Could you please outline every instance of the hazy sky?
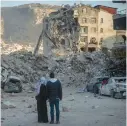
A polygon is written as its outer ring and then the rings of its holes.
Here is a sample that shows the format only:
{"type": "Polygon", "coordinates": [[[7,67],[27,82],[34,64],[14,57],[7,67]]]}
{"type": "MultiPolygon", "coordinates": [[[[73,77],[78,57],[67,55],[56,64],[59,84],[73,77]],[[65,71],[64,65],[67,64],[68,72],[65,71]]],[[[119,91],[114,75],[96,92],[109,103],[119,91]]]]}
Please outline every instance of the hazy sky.
{"type": "MultiPolygon", "coordinates": [[[[57,0],[53,0],[51,1],[35,1],[37,2],[33,1],[2,1],[1,3],[1,7],[10,7],[24,4],[33,3],[49,4],[53,5],[57,5],[68,4],[73,5],[75,3],[80,3],[80,2],[80,1],[75,0],[77,1],[72,0],[74,1],[63,1],[57,0]]],[[[103,5],[113,7],[118,8],[118,10],[126,9],[126,4],[118,3],[112,3],[112,1],[84,1],[86,0],[82,1],[81,2],[82,3],[87,4],[91,4],[92,6],[99,5],[103,5]]]]}

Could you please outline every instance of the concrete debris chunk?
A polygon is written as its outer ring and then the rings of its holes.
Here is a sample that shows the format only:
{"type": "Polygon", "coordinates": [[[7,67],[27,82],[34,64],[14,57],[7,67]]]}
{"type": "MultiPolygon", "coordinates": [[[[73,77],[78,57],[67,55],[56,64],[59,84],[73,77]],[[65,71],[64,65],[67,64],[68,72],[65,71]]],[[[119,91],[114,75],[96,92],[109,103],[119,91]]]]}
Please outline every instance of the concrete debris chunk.
{"type": "Polygon", "coordinates": [[[29,105],[28,108],[32,108],[32,105],[29,105]]]}
{"type": "Polygon", "coordinates": [[[9,101],[5,101],[1,103],[1,109],[16,108],[16,105],[15,105],[9,101]]]}
{"type": "Polygon", "coordinates": [[[69,109],[68,108],[63,106],[62,109],[63,112],[69,112],[69,109]]]}

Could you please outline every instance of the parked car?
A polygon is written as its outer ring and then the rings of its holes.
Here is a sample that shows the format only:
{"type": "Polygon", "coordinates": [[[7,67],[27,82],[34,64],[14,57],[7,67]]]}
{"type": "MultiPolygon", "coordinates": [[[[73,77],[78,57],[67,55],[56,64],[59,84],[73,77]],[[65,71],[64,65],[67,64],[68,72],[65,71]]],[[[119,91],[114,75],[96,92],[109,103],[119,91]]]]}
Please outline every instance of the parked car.
{"type": "Polygon", "coordinates": [[[11,92],[18,93],[22,91],[22,83],[20,79],[20,78],[13,76],[9,76],[5,82],[3,88],[4,91],[8,93],[13,93],[11,92]]]}
{"type": "Polygon", "coordinates": [[[111,77],[108,81],[108,83],[101,86],[100,85],[99,94],[102,95],[108,95],[115,98],[121,98],[126,96],[126,77],[111,77]]]}
{"type": "Polygon", "coordinates": [[[88,92],[93,92],[94,91],[94,87],[96,87],[93,85],[97,84],[98,86],[97,85],[98,89],[98,92],[96,93],[99,93],[99,88],[101,85],[103,81],[107,80],[108,82],[109,77],[107,76],[103,77],[98,77],[94,78],[89,82],[91,83],[87,85],[86,88],[88,92]]]}

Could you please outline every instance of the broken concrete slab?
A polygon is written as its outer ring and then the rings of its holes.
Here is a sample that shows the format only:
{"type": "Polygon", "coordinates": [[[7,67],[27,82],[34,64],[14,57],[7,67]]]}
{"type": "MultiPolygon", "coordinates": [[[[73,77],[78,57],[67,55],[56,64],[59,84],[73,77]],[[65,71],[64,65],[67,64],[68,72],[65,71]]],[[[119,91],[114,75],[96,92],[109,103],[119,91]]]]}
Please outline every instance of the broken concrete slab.
{"type": "Polygon", "coordinates": [[[12,103],[9,101],[3,101],[1,104],[1,109],[7,109],[12,108],[16,108],[16,105],[12,103]]]}
{"type": "Polygon", "coordinates": [[[69,112],[69,109],[66,107],[62,107],[62,111],[65,112],[69,112]]]}

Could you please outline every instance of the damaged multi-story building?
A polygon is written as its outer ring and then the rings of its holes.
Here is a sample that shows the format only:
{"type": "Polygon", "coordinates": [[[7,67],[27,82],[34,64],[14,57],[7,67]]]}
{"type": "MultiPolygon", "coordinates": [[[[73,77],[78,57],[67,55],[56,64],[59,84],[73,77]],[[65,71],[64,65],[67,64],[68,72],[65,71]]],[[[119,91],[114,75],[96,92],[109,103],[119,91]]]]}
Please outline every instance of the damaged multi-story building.
{"type": "Polygon", "coordinates": [[[73,7],[71,7],[66,5],[66,6],[60,8],[58,11],[50,13],[49,16],[45,17],[43,21],[43,27],[42,32],[39,38],[38,43],[35,50],[35,54],[37,49],[40,44],[39,44],[42,38],[43,43],[44,51],[43,49],[43,53],[47,58],[50,54],[50,57],[52,54],[59,55],[68,55],[69,52],[77,52],[78,50],[77,46],[79,37],[79,29],[80,31],[79,25],[77,21],[73,16],[73,7]]]}
{"type": "Polygon", "coordinates": [[[107,48],[108,50],[112,49],[113,45],[117,40],[116,34],[117,32],[113,25],[113,15],[117,14],[117,8],[110,7],[106,6],[98,5],[94,7],[89,6],[91,5],[87,5],[79,4],[81,5],[76,5],[72,6],[66,5],[65,6],[60,8],[58,11],[50,13],[48,17],[46,17],[43,21],[43,29],[41,35],[43,41],[43,45],[44,49],[43,52],[48,56],[49,53],[53,53],[51,52],[55,47],[55,52],[57,47],[57,50],[58,54],[65,54],[66,50],[70,50],[75,52],[79,52],[80,50],[84,51],[88,51],[90,52],[100,50],[103,48],[107,48]]]}
{"type": "Polygon", "coordinates": [[[80,5],[82,6],[77,6],[74,10],[74,17],[77,18],[78,21],[80,25],[80,30],[79,45],[81,46],[85,46],[87,51],[91,51],[100,50],[102,46],[105,46],[111,48],[113,43],[114,43],[116,38],[115,39],[116,32],[113,28],[113,14],[115,14],[117,10],[117,8],[108,7],[106,6],[98,5],[94,7],[89,6],[85,5],[80,5]]]}

